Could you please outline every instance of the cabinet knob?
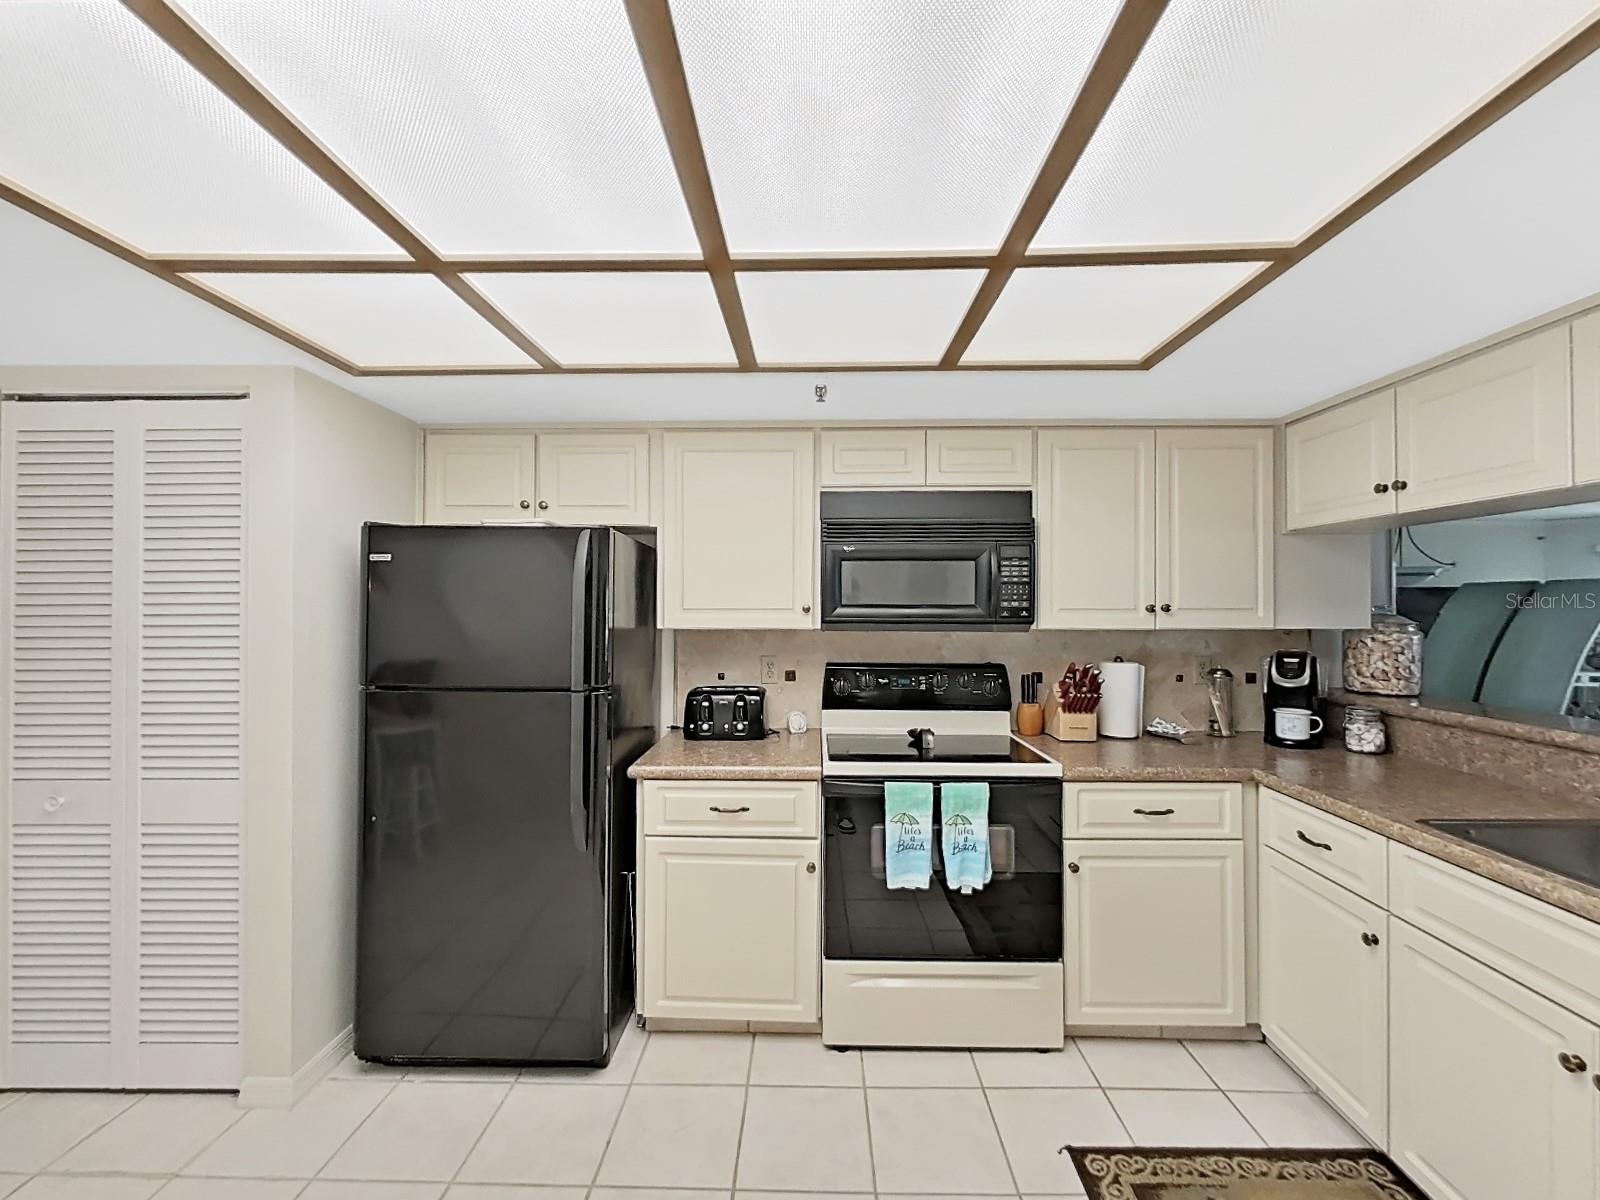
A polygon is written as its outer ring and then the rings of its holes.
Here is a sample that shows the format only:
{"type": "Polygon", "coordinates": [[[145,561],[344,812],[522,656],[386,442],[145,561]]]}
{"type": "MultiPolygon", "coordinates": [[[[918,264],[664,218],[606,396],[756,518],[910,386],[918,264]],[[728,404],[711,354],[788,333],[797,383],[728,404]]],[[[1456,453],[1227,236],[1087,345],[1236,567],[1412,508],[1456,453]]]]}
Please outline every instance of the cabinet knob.
{"type": "Polygon", "coordinates": [[[1580,1074],[1587,1071],[1587,1063],[1583,1057],[1569,1052],[1561,1052],[1558,1056],[1558,1062],[1565,1071],[1574,1074],[1580,1074]]]}
{"type": "Polygon", "coordinates": [[[530,501],[524,499],[519,502],[519,507],[524,510],[530,509],[530,501]]]}
{"type": "Polygon", "coordinates": [[[1144,610],[1146,613],[1153,614],[1156,612],[1156,606],[1152,603],[1144,605],[1144,610]]]}
{"type": "Polygon", "coordinates": [[[1402,479],[1393,480],[1392,487],[1394,491],[1404,491],[1408,486],[1408,482],[1402,479]]]}
{"type": "Polygon", "coordinates": [[[802,606],[801,612],[805,614],[810,614],[812,610],[812,606],[810,604],[806,604],[802,606]]]}
{"type": "Polygon", "coordinates": [[[549,506],[549,502],[546,500],[540,500],[537,507],[541,510],[548,510],[549,506]]]}
{"type": "Polygon", "coordinates": [[[1162,613],[1168,613],[1172,612],[1172,607],[1170,603],[1163,603],[1159,606],[1162,613]]]}
{"type": "Polygon", "coordinates": [[[1370,947],[1377,947],[1380,943],[1380,939],[1378,935],[1368,932],[1362,932],[1362,939],[1363,944],[1370,947]]]}
{"type": "Polygon", "coordinates": [[[1074,861],[1067,864],[1068,871],[1073,874],[1078,874],[1080,871],[1080,865],[1074,861]]]}
{"type": "Polygon", "coordinates": [[[806,868],[807,874],[815,874],[817,869],[817,864],[814,862],[808,862],[806,868]]]}
{"type": "Polygon", "coordinates": [[[1373,485],[1373,489],[1374,493],[1381,494],[1387,493],[1390,489],[1390,484],[1379,482],[1373,485]]]}

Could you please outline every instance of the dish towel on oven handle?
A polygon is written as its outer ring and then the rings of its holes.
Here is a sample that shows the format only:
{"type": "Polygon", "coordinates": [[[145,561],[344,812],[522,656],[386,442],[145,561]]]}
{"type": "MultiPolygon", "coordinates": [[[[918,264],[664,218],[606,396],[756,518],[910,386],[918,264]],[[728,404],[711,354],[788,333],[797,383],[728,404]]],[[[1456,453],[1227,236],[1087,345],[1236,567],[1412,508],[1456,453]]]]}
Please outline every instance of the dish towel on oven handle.
{"type": "Polygon", "coordinates": [[[889,889],[925,889],[929,887],[932,871],[932,851],[934,790],[931,782],[901,781],[886,781],[884,785],[885,809],[884,855],[886,884],[889,889]]]}
{"type": "Polygon", "coordinates": [[[989,826],[990,789],[988,782],[943,782],[940,789],[940,811],[942,827],[941,846],[947,887],[967,894],[982,888],[992,877],[989,826]]]}

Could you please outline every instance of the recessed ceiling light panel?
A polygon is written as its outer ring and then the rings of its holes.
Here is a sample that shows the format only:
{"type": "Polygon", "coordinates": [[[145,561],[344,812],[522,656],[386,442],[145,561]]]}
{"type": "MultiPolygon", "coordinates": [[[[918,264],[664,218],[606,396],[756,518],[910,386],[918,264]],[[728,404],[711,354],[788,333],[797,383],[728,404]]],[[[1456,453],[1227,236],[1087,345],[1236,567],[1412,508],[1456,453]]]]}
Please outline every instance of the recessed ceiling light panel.
{"type": "Polygon", "coordinates": [[[589,272],[583,273],[479,274],[468,277],[490,299],[564,366],[674,364],[723,365],[736,361],[709,276],[699,272],[589,272]]]}
{"type": "Polygon", "coordinates": [[[1296,241],[1442,132],[1596,10],[1593,0],[1191,0],[1168,7],[1034,241],[1035,249],[1296,241]]]}
{"type": "Polygon", "coordinates": [[[439,251],[459,255],[582,255],[696,252],[698,248],[623,4],[544,0],[453,0],[399,4],[358,0],[186,0],[185,9],[314,134],[439,251]]]}
{"type": "Polygon", "coordinates": [[[998,246],[1059,128],[1117,6],[1113,0],[785,0],[673,0],[672,9],[696,114],[728,240],[735,253],[991,250],[998,246]]]}
{"type": "Polygon", "coordinates": [[[0,175],[53,205],[146,253],[237,254],[245,253],[387,255],[397,251],[389,240],[215,88],[116,0],[8,0],[0,5],[0,175]]]}
{"type": "Polygon", "coordinates": [[[288,329],[362,367],[510,366],[533,367],[537,365],[432,275],[372,274],[248,274],[200,273],[191,278],[288,329]]]}
{"type": "Polygon", "coordinates": [[[985,274],[980,270],[908,270],[898,271],[748,272],[738,275],[738,283],[758,360],[764,365],[787,364],[937,363],[985,274]]]}
{"type": "Polygon", "coordinates": [[[963,358],[963,364],[1002,363],[1131,362],[1142,358],[1178,329],[1263,267],[1259,262],[1097,267],[1026,268],[1015,271],[963,358]]]}

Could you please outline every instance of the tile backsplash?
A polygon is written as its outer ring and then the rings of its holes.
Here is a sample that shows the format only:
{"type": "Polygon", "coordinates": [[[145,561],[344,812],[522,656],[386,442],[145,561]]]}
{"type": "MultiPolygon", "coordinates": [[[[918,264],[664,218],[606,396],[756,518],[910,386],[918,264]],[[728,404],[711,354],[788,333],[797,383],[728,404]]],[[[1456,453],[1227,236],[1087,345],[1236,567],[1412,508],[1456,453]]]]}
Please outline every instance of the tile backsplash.
{"type": "Polygon", "coordinates": [[[1014,693],[1022,673],[1038,670],[1049,680],[1058,679],[1069,662],[1100,662],[1117,656],[1146,665],[1145,717],[1161,716],[1203,730],[1209,711],[1200,672],[1207,665],[1225,666],[1234,673],[1237,726],[1243,730],[1262,729],[1259,684],[1246,685],[1245,671],[1258,671],[1261,658],[1275,649],[1309,647],[1308,631],[1251,630],[1247,631],[1032,631],[1024,633],[948,632],[741,631],[678,631],[675,635],[675,712],[681,718],[684,695],[693,686],[715,683],[760,683],[761,656],[774,656],[779,673],[795,670],[796,681],[767,684],[769,725],[781,727],[790,711],[799,709],[814,726],[819,716],[822,671],[828,661],[928,662],[1002,662],[1010,669],[1014,693]]]}

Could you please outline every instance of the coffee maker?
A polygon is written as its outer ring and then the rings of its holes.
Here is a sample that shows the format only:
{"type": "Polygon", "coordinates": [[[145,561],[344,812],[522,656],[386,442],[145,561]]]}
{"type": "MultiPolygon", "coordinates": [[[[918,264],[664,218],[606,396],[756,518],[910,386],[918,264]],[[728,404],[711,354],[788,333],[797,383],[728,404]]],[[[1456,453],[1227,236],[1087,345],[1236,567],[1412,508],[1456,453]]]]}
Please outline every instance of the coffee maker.
{"type": "Polygon", "coordinates": [[[1264,740],[1269,745],[1282,748],[1317,748],[1323,744],[1324,707],[1320,692],[1320,676],[1317,657],[1308,650],[1282,649],[1274,652],[1264,661],[1262,669],[1264,740]]]}

